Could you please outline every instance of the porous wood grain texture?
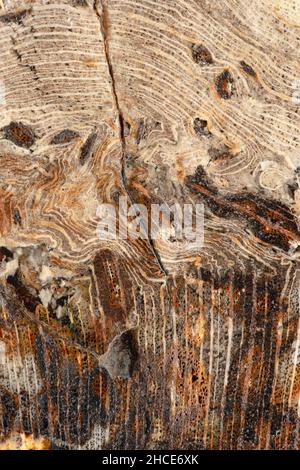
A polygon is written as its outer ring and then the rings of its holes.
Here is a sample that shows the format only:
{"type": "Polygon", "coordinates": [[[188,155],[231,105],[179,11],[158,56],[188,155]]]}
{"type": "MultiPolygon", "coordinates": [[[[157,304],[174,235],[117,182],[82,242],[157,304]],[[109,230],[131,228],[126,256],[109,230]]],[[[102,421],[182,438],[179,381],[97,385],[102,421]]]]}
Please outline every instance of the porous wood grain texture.
{"type": "Polygon", "coordinates": [[[300,4],[298,0],[96,0],[0,0],[0,437],[0,448],[119,449],[193,449],[299,449],[300,399],[299,228],[300,62],[300,4]],[[98,203],[115,203],[126,194],[132,202],[205,203],[204,248],[181,250],[178,245],[148,240],[99,241],[96,234],[98,203]]]}

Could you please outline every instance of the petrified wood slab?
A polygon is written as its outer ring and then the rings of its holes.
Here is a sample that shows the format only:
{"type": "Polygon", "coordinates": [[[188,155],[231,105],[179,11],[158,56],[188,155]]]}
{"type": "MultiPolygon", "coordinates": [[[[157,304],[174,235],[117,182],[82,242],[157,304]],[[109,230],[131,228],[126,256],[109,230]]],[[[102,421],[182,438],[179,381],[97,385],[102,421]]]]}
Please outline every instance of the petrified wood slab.
{"type": "Polygon", "coordinates": [[[299,217],[300,119],[299,43],[300,3],[294,0],[232,0],[217,2],[210,0],[17,0],[0,0],[0,344],[0,448],[123,449],[147,448],[246,449],[299,449],[300,410],[299,217]],[[162,241],[126,239],[101,242],[96,235],[98,204],[116,204],[123,195],[138,203],[204,203],[205,209],[204,248],[183,250],[162,241]]]}

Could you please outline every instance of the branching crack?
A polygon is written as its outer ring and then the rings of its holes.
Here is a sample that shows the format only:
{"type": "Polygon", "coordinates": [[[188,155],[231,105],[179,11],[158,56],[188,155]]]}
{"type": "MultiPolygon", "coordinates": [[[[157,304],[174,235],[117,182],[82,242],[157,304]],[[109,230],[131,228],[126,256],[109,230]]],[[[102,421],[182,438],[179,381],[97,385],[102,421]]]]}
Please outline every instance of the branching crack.
{"type": "MultiPolygon", "coordinates": [[[[125,169],[126,159],[126,143],[124,131],[124,119],[122,111],[120,107],[116,86],[113,67],[111,62],[109,50],[108,32],[109,26],[108,9],[106,0],[95,0],[93,6],[96,14],[99,20],[101,32],[104,44],[104,53],[110,77],[112,91],[115,107],[118,113],[119,133],[121,148],[121,180],[125,191],[132,204],[133,202],[128,187],[125,169]]],[[[168,272],[162,262],[159,254],[150,236],[148,237],[150,248],[158,264],[160,269],[167,278],[168,276],[168,272]]]]}

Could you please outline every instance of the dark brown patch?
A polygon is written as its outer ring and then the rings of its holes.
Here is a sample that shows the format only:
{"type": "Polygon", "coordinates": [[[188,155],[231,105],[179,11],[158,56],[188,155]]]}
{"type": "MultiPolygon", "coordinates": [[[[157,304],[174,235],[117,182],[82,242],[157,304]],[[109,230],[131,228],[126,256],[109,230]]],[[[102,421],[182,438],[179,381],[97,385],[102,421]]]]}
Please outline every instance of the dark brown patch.
{"type": "Polygon", "coordinates": [[[203,45],[202,44],[198,45],[193,44],[191,49],[192,51],[192,57],[194,61],[195,62],[201,66],[214,64],[213,63],[213,59],[212,55],[208,49],[203,45]]]}
{"type": "Polygon", "coordinates": [[[34,144],[36,137],[32,129],[28,126],[27,126],[20,122],[16,122],[12,121],[9,125],[4,127],[1,129],[4,133],[5,139],[12,141],[16,145],[25,148],[30,148],[34,144]]]}
{"type": "Polygon", "coordinates": [[[23,10],[15,13],[11,13],[4,15],[0,16],[0,21],[3,23],[16,23],[20,24],[22,19],[23,19],[30,10],[23,10]]]}
{"type": "Polygon", "coordinates": [[[40,303],[38,299],[33,295],[27,286],[23,284],[21,276],[19,271],[18,271],[12,276],[8,276],[7,281],[8,284],[14,287],[16,294],[16,295],[19,299],[30,312],[34,313],[36,309],[37,305],[41,304],[40,303]]]}
{"type": "Polygon", "coordinates": [[[147,137],[147,125],[144,119],[140,119],[138,123],[138,125],[136,135],[136,143],[138,144],[147,137]]]}
{"type": "Polygon", "coordinates": [[[227,161],[233,158],[234,156],[232,153],[225,148],[221,149],[213,148],[208,149],[208,151],[210,157],[210,161],[216,163],[226,162],[227,161]]]}
{"type": "Polygon", "coordinates": [[[96,133],[91,133],[81,148],[80,153],[80,161],[81,165],[83,165],[89,157],[92,149],[94,145],[97,135],[96,133]]]}
{"type": "Polygon", "coordinates": [[[234,80],[232,75],[228,70],[225,70],[216,78],[215,83],[216,89],[221,98],[225,99],[229,99],[231,98],[233,94],[233,90],[234,80]]]}
{"type": "Polygon", "coordinates": [[[13,220],[14,224],[19,225],[21,225],[21,216],[19,210],[15,208],[13,211],[13,220]]]}
{"type": "Polygon", "coordinates": [[[298,183],[296,181],[292,181],[294,182],[287,184],[287,191],[289,195],[292,198],[290,199],[294,199],[295,195],[295,191],[299,188],[298,183]]]}
{"type": "Polygon", "coordinates": [[[214,186],[213,185],[207,175],[204,169],[200,164],[196,169],[194,175],[190,176],[187,177],[186,181],[188,186],[191,184],[201,185],[209,191],[209,193],[216,194],[218,193],[218,189],[214,186]]]}
{"type": "Polygon", "coordinates": [[[227,195],[224,196],[211,182],[207,176],[202,166],[198,166],[194,175],[188,176],[186,180],[187,187],[204,201],[212,212],[217,216],[228,219],[232,218],[244,221],[255,236],[264,242],[277,247],[285,251],[290,250],[290,241],[295,240],[300,240],[300,235],[296,220],[287,207],[279,202],[257,196],[256,194],[247,193],[227,195]]]}
{"type": "Polygon", "coordinates": [[[257,75],[253,68],[245,62],[243,61],[241,61],[240,64],[244,72],[249,75],[255,78],[257,75]]]}
{"type": "Polygon", "coordinates": [[[0,247],[0,262],[5,259],[6,260],[13,259],[13,254],[10,250],[5,247],[1,246],[3,247],[0,247]]]}
{"type": "Polygon", "coordinates": [[[198,136],[207,136],[211,135],[210,131],[208,129],[207,125],[207,121],[199,118],[195,118],[193,123],[193,127],[195,132],[198,136]]]}
{"type": "Polygon", "coordinates": [[[75,138],[79,137],[79,134],[75,131],[67,129],[65,129],[54,136],[50,143],[55,145],[68,143],[75,139],[75,138]]]}
{"type": "Polygon", "coordinates": [[[0,421],[0,435],[7,437],[6,436],[12,431],[13,425],[17,411],[17,404],[14,396],[7,390],[2,386],[0,388],[0,401],[1,415],[2,417],[0,421]]]}
{"type": "Polygon", "coordinates": [[[124,124],[124,137],[126,137],[130,135],[130,132],[131,126],[129,122],[125,121],[124,124]]]}
{"type": "Polygon", "coordinates": [[[74,7],[75,6],[87,6],[88,4],[86,0],[73,0],[74,7]]]}

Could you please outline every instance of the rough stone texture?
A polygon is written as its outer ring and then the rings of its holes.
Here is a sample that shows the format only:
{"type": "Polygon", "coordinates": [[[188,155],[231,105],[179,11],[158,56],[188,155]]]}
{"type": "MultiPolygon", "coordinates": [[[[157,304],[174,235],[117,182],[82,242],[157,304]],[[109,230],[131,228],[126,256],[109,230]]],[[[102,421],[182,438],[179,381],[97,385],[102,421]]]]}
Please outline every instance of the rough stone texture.
{"type": "Polygon", "coordinates": [[[299,179],[300,82],[299,49],[300,4],[298,0],[142,0],[0,0],[0,24],[0,448],[121,449],[149,448],[222,449],[300,449],[300,392],[299,233],[300,200],[299,179]],[[205,203],[204,247],[196,252],[192,246],[182,250],[174,243],[133,240],[99,241],[96,234],[98,203],[117,203],[120,196],[127,194],[133,202],[205,203]]]}

